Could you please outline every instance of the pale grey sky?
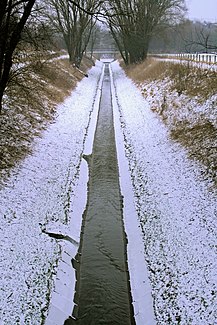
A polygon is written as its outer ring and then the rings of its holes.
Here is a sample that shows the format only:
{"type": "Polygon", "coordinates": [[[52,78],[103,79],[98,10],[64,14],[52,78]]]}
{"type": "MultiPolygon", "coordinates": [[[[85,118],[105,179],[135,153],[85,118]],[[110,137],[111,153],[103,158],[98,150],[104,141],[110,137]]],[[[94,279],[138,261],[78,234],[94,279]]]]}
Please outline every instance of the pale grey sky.
{"type": "Polygon", "coordinates": [[[188,9],[189,9],[188,15],[189,19],[194,20],[200,20],[204,21],[217,22],[217,0],[186,0],[186,4],[188,9]]]}

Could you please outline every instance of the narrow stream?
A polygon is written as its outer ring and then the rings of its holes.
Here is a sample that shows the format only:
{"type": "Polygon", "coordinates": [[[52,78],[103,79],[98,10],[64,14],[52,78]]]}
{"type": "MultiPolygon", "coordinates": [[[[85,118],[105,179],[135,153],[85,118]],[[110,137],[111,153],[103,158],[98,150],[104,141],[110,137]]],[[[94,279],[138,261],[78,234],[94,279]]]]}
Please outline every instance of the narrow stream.
{"type": "Polygon", "coordinates": [[[135,324],[131,300],[129,280],[126,258],[126,239],[123,227],[122,212],[122,201],[119,184],[118,164],[117,162],[111,98],[109,67],[107,63],[105,69],[99,113],[92,154],[88,159],[90,172],[88,202],[84,216],[81,245],[78,256],[76,297],[75,300],[78,306],[73,313],[73,317],[77,320],[69,319],[64,324],[95,325],[114,324],[123,325],[135,324]]]}

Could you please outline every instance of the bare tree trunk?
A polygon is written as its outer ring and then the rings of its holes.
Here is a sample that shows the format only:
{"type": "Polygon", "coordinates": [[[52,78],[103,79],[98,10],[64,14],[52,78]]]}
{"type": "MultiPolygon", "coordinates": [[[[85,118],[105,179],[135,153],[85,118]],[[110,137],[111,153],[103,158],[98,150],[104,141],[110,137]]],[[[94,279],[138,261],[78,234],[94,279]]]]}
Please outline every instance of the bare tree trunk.
{"type": "MultiPolygon", "coordinates": [[[[5,12],[5,16],[7,14],[6,25],[5,27],[4,21],[4,17],[2,14],[2,19],[0,29],[0,33],[3,30],[8,32],[4,34],[4,37],[1,37],[0,60],[1,73],[0,78],[0,114],[2,110],[2,102],[3,96],[9,80],[11,67],[12,67],[12,60],[14,52],[20,40],[23,29],[31,13],[31,11],[34,5],[36,0],[29,0],[26,4],[24,8],[23,13],[19,21],[16,25],[11,34],[9,33],[10,27],[10,22],[14,23],[10,16],[11,12],[12,1],[9,1],[8,12],[5,12]],[[9,40],[7,39],[9,36],[9,40]],[[6,31],[5,29],[6,26],[6,31]]],[[[4,10],[6,11],[6,5],[4,10]]]]}

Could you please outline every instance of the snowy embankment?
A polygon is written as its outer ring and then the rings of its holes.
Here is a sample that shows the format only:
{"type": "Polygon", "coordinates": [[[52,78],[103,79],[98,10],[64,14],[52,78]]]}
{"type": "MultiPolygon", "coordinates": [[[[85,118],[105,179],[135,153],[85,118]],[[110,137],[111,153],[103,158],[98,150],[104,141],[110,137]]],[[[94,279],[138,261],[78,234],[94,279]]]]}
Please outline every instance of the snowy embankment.
{"type": "MultiPolygon", "coordinates": [[[[178,94],[178,91],[174,87],[174,81],[168,77],[158,80],[151,81],[146,81],[139,84],[141,92],[150,106],[150,109],[158,114],[170,132],[170,136],[177,141],[186,147],[189,156],[193,159],[197,160],[200,164],[200,172],[202,177],[210,182],[210,187],[217,185],[216,172],[216,156],[217,134],[217,112],[216,108],[217,102],[217,94],[215,93],[211,94],[203,99],[203,94],[196,96],[190,96],[185,92],[178,94]]],[[[204,92],[202,88],[200,92],[204,92]]]]}
{"type": "MultiPolygon", "coordinates": [[[[5,187],[0,190],[0,218],[1,253],[0,266],[0,324],[40,325],[45,319],[52,290],[56,272],[61,272],[61,265],[68,263],[62,271],[64,274],[67,268],[73,279],[73,272],[71,266],[71,259],[76,252],[79,239],[82,209],[85,204],[84,197],[80,203],[75,194],[75,190],[85,185],[85,166],[83,166],[84,174],[78,179],[85,139],[92,111],[98,107],[99,93],[100,89],[99,80],[103,64],[97,62],[97,65],[89,71],[89,78],[81,81],[75,90],[58,109],[58,115],[55,122],[35,141],[33,154],[25,159],[19,166],[13,170],[13,174],[5,187]],[[71,242],[64,240],[60,241],[50,238],[46,232],[50,232],[71,236],[71,242]],[[76,214],[79,210],[81,214],[76,221],[76,214]],[[58,261],[61,255],[62,261],[58,261]]],[[[74,294],[69,289],[66,293],[70,302],[69,310],[60,311],[61,316],[64,320],[72,308],[71,298],[74,294]]],[[[58,282],[55,288],[56,294],[61,293],[65,283],[58,282]]],[[[69,281],[73,291],[73,281],[66,277],[63,281],[69,281]]],[[[56,296],[52,301],[55,305],[56,296]]]]}
{"type": "Polygon", "coordinates": [[[149,275],[151,282],[155,313],[158,325],[167,324],[176,325],[214,325],[217,318],[217,265],[216,242],[217,235],[216,216],[217,205],[215,195],[207,191],[207,184],[201,181],[198,176],[197,165],[188,159],[186,152],[181,146],[169,139],[168,132],[166,128],[156,115],[150,110],[148,105],[136,87],[125,75],[116,62],[112,66],[117,94],[122,128],[125,140],[125,152],[128,159],[134,190],[135,203],[144,235],[144,249],[149,275]]]}
{"type": "Polygon", "coordinates": [[[164,121],[170,129],[174,128],[178,124],[184,121],[186,121],[193,126],[200,121],[205,120],[210,123],[217,127],[216,110],[217,99],[217,95],[215,93],[201,103],[198,97],[192,98],[184,93],[180,94],[175,90],[172,90],[171,87],[173,85],[172,81],[168,78],[164,78],[163,80],[155,80],[150,82],[146,82],[140,83],[139,87],[143,95],[149,103],[151,109],[159,114],[161,114],[164,121]]]}

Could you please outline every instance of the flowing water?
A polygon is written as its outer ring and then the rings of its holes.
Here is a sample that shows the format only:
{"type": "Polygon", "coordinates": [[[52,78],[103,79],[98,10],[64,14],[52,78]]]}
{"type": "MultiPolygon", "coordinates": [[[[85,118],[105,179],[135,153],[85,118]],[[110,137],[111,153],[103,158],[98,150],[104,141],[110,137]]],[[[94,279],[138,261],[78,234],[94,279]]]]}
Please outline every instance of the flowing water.
{"type": "Polygon", "coordinates": [[[118,164],[117,162],[111,98],[109,70],[108,64],[106,64],[105,69],[99,113],[92,155],[87,158],[90,171],[88,201],[84,217],[82,232],[82,238],[78,258],[79,262],[77,266],[77,283],[75,300],[78,305],[73,312],[73,316],[77,320],[69,319],[64,324],[95,325],[114,324],[124,325],[135,324],[133,314],[130,291],[129,278],[127,269],[126,252],[126,239],[123,227],[122,212],[122,201],[119,184],[118,164]]]}

